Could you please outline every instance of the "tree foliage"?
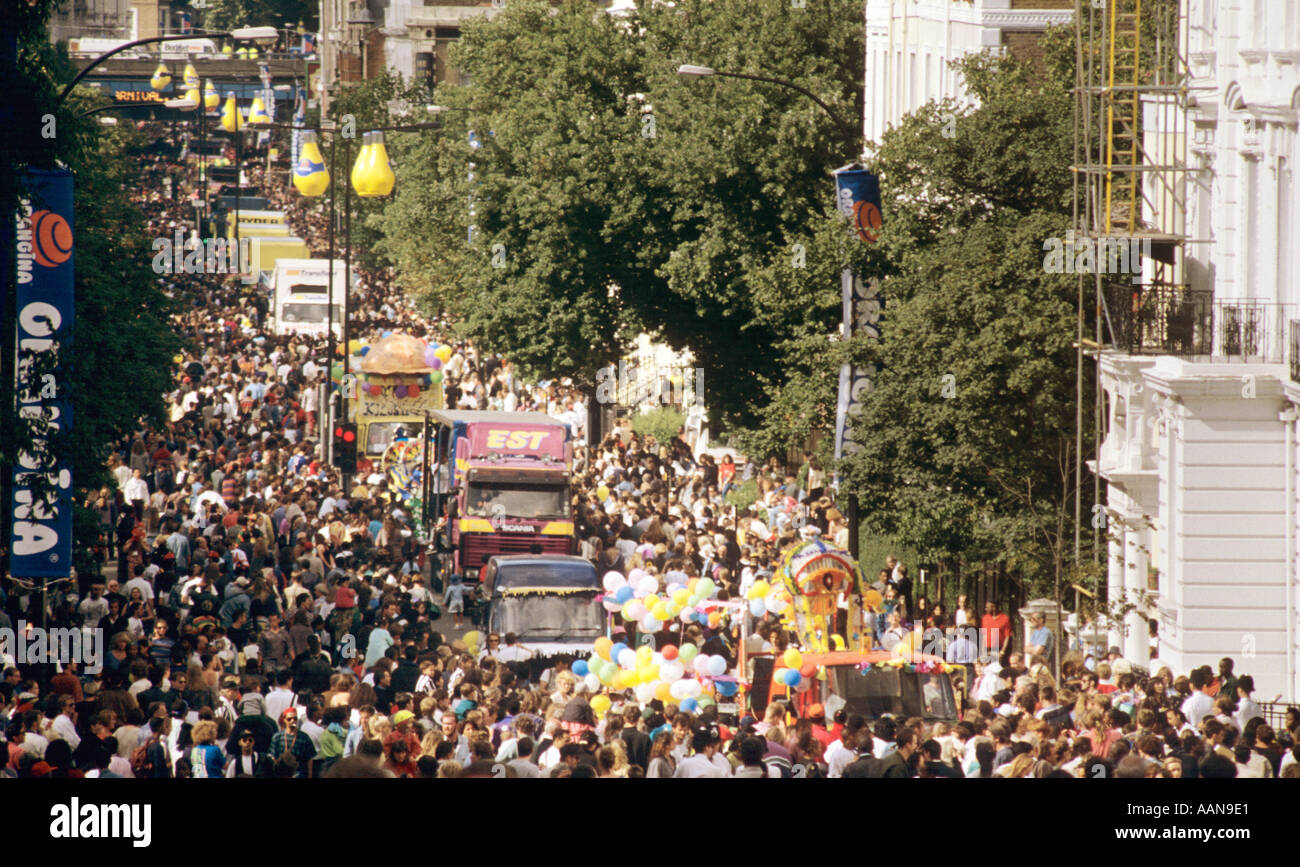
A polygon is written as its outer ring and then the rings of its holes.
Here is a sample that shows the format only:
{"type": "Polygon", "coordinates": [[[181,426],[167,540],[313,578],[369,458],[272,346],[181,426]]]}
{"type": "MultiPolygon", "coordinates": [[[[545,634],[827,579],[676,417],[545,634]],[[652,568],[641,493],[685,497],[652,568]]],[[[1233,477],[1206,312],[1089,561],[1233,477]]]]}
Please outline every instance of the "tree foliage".
{"type": "Polygon", "coordinates": [[[1029,579],[1047,578],[1063,560],[1073,495],[1076,281],[1043,272],[1043,239],[1064,236],[1069,223],[1071,145],[1071,82],[1058,75],[1039,76],[1012,59],[978,55],[963,61],[962,71],[980,107],[960,112],[954,105],[930,105],[884,136],[874,166],[881,178],[885,225],[868,273],[880,274],[885,302],[881,341],[863,353],[883,368],[854,428],[864,448],[843,465],[845,481],[859,493],[864,524],[920,551],[929,558],[997,561],[1029,579]],[[955,135],[944,136],[945,113],[958,112],[955,135]]]}

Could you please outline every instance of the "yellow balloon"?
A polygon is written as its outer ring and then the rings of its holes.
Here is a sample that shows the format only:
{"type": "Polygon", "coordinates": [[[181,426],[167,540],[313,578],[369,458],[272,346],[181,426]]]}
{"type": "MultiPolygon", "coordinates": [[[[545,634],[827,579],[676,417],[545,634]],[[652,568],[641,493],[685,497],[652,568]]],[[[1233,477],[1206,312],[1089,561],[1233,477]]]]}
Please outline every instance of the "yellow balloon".
{"type": "Polygon", "coordinates": [[[666,683],[660,683],[655,688],[654,697],[663,702],[668,702],[672,701],[672,697],[670,689],[670,684],[666,683]]]}
{"type": "Polygon", "coordinates": [[[660,666],[653,664],[651,664],[644,669],[643,683],[654,683],[660,678],[660,666]]]}
{"type": "Polygon", "coordinates": [[[595,641],[593,645],[594,651],[604,660],[610,660],[610,652],[614,643],[608,637],[600,636],[595,641]]]}
{"type": "Polygon", "coordinates": [[[653,651],[649,645],[643,645],[636,650],[636,654],[639,665],[643,666],[648,665],[653,658],[653,651]]]}
{"type": "Polygon", "coordinates": [[[765,598],[771,589],[769,583],[763,579],[759,579],[751,586],[748,598],[752,599],[757,598],[765,598]]]}
{"type": "Polygon", "coordinates": [[[602,501],[602,502],[608,498],[610,492],[608,487],[604,485],[600,485],[596,490],[597,498],[602,501]]]}
{"type": "Polygon", "coordinates": [[[791,648],[786,650],[782,658],[786,667],[794,669],[799,669],[802,665],[802,655],[798,649],[791,648]]]}
{"type": "Polygon", "coordinates": [[[690,597],[690,593],[685,589],[679,589],[672,594],[672,601],[680,606],[685,606],[688,604],[690,597]]]}
{"type": "Polygon", "coordinates": [[[872,589],[868,589],[863,595],[863,604],[868,608],[874,611],[879,612],[883,599],[879,591],[872,589]]]}
{"type": "Polygon", "coordinates": [[[450,360],[452,353],[451,347],[446,346],[442,346],[435,352],[435,356],[445,363],[450,360]]]}
{"type": "Polygon", "coordinates": [[[667,606],[661,601],[652,606],[651,613],[656,620],[665,621],[671,616],[668,612],[667,606]]]}
{"type": "Polygon", "coordinates": [[[603,716],[609,709],[611,705],[611,700],[606,696],[602,694],[593,697],[590,702],[590,706],[597,716],[603,716]]]}

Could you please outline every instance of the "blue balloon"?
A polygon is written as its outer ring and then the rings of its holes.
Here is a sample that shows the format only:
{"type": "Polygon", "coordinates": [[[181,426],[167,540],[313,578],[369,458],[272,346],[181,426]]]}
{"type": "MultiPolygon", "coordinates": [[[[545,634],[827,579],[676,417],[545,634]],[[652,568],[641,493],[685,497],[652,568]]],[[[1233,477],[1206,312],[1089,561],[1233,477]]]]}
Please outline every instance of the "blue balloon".
{"type": "Polygon", "coordinates": [[[634,590],[630,586],[624,585],[618,589],[614,595],[615,600],[620,604],[624,604],[631,600],[634,596],[634,590]]]}
{"type": "Polygon", "coordinates": [[[801,675],[799,671],[795,669],[787,669],[784,676],[784,681],[787,686],[794,687],[798,685],[801,681],[801,675]]]}
{"type": "Polygon", "coordinates": [[[697,699],[688,697],[682,700],[679,706],[680,710],[684,712],[688,712],[692,713],[696,711],[698,707],[697,699]]]}
{"type": "Polygon", "coordinates": [[[617,660],[620,653],[623,650],[629,649],[625,643],[620,642],[612,646],[610,653],[610,660],[617,660]]]}
{"type": "Polygon", "coordinates": [[[370,350],[370,346],[366,345],[361,348],[359,354],[364,357],[370,350]]]}
{"type": "Polygon", "coordinates": [[[588,663],[584,660],[579,659],[574,661],[572,665],[572,670],[574,674],[580,677],[584,677],[589,671],[588,663]]]}
{"type": "Polygon", "coordinates": [[[694,618],[697,622],[704,625],[708,625],[708,614],[701,612],[695,612],[694,618]]]}
{"type": "Polygon", "coordinates": [[[725,697],[729,697],[735,695],[738,691],[738,685],[735,681],[718,680],[714,680],[714,688],[718,694],[725,697]]]}
{"type": "Polygon", "coordinates": [[[386,338],[391,336],[394,333],[390,330],[386,331],[382,331],[382,337],[386,338]]]}

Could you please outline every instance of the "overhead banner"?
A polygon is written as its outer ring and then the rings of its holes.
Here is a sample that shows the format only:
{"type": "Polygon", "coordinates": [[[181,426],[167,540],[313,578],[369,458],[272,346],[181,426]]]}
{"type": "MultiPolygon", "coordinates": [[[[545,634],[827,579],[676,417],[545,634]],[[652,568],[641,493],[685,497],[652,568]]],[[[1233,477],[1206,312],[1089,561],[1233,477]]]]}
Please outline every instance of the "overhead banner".
{"type": "MultiPolygon", "coordinates": [[[[855,236],[868,243],[876,242],[881,224],[881,206],[878,177],[856,165],[834,171],[837,207],[850,222],[855,236]]],[[[865,281],[849,268],[841,273],[843,334],[846,339],[865,334],[872,340],[880,339],[879,325],[882,308],[878,279],[873,277],[865,281]]],[[[862,403],[872,388],[877,371],[873,365],[860,366],[844,364],[840,371],[837,405],[835,451],[836,461],[851,454],[861,446],[853,440],[852,421],[861,410],[862,403]]]]}
{"type": "Polygon", "coordinates": [[[31,451],[20,451],[13,473],[11,574],[16,577],[49,578],[69,576],[72,563],[73,502],[71,470],[54,456],[56,438],[71,431],[72,415],[62,379],[74,325],[73,187],[71,171],[28,169],[19,188],[28,191],[17,216],[15,249],[17,279],[16,364],[16,398],[19,417],[31,426],[34,438],[31,451]]]}

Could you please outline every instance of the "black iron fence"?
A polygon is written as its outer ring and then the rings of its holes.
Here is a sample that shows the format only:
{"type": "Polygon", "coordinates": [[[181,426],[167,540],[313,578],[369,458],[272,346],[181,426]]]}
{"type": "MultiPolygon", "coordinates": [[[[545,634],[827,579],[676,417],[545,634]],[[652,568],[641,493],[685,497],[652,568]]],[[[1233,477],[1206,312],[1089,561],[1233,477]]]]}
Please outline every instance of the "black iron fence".
{"type": "Polygon", "coordinates": [[[1292,377],[1296,379],[1300,321],[1291,321],[1292,305],[1246,299],[1216,300],[1212,291],[1182,288],[1116,285],[1106,292],[1106,316],[1112,345],[1131,354],[1160,354],[1184,357],[1197,356],[1212,360],[1235,360],[1265,363],[1282,363],[1289,360],[1292,366],[1292,377]]]}

